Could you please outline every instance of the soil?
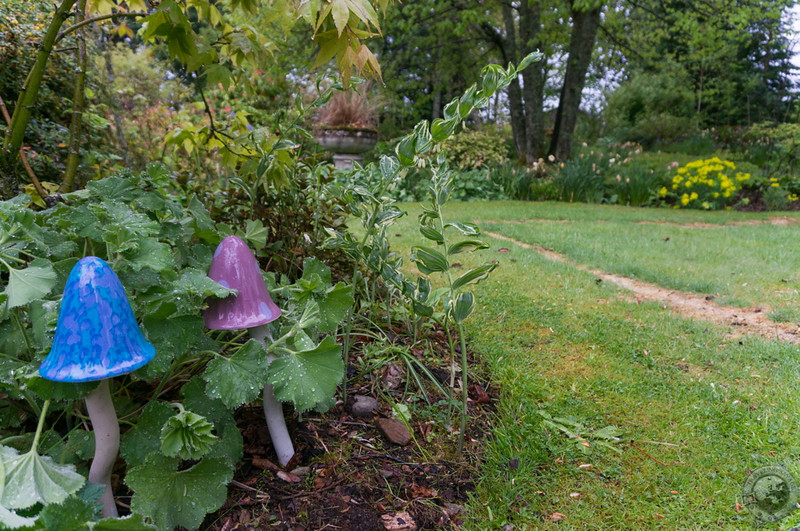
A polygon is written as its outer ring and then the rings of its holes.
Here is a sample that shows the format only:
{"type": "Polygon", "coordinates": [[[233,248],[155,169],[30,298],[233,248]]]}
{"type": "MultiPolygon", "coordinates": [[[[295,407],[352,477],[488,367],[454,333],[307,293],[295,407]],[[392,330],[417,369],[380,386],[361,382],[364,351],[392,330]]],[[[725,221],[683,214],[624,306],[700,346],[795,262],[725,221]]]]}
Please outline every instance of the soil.
{"type": "MultiPolygon", "coordinates": [[[[295,445],[296,457],[283,469],[276,462],[260,406],[242,407],[236,415],[243,436],[245,456],[235,475],[227,501],[221,509],[207,517],[201,529],[217,531],[268,529],[300,531],[330,529],[357,531],[451,529],[460,527],[468,494],[474,487],[476,465],[494,406],[494,393],[489,386],[478,382],[470,385],[470,420],[463,454],[457,452],[457,438],[454,433],[442,434],[444,419],[412,418],[410,426],[414,438],[405,446],[393,443],[378,428],[379,420],[391,418],[391,402],[403,403],[406,374],[400,364],[387,366],[367,374],[357,374],[354,366],[349,367],[350,380],[347,391],[347,403],[340,401],[326,414],[312,413],[301,418],[286,409],[287,423],[295,445]],[[368,419],[351,414],[350,407],[356,396],[371,396],[379,400],[380,408],[368,419]],[[471,455],[472,462],[465,461],[460,455],[471,455]]],[[[428,366],[429,370],[446,385],[449,375],[447,356],[440,355],[442,367],[428,366]]],[[[433,348],[446,353],[441,331],[433,335],[440,343],[433,348]]],[[[411,352],[422,361],[422,352],[412,348],[411,352]]],[[[431,396],[432,403],[442,398],[431,396]]]]}
{"type": "Polygon", "coordinates": [[[531,245],[497,233],[484,231],[484,234],[500,240],[507,241],[526,249],[532,249],[551,260],[568,264],[580,270],[590,272],[600,280],[610,282],[632,292],[635,302],[650,301],[657,302],[684,317],[711,322],[728,328],[728,333],[733,339],[749,335],[778,340],[800,345],[800,326],[796,323],[777,323],[768,319],[769,309],[765,307],[739,308],[717,305],[712,297],[663,288],[646,282],[608,273],[573,262],[563,255],[536,245],[531,245]]]}

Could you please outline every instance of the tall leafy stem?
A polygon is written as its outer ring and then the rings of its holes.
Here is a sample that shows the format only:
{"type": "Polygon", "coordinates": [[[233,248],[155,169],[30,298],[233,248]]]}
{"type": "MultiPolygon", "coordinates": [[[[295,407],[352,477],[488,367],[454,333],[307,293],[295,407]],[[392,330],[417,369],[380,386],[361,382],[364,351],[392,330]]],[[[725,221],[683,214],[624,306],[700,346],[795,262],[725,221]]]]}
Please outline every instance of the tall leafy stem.
{"type": "MultiPolygon", "coordinates": [[[[432,296],[429,273],[446,273],[448,296],[443,299],[446,330],[451,354],[455,354],[455,340],[460,341],[462,358],[462,410],[459,446],[463,448],[467,409],[467,352],[462,323],[474,309],[474,295],[463,288],[486,278],[494,268],[494,264],[483,264],[453,280],[448,256],[462,252],[486,248],[486,244],[474,238],[480,231],[475,225],[455,222],[445,222],[441,206],[448,200],[453,179],[442,156],[436,153],[441,150],[440,144],[452,136],[475,109],[483,108],[494,94],[508,86],[524,68],[543,57],[541,53],[533,52],[516,65],[510,64],[505,68],[499,65],[489,65],[483,69],[481,83],[472,85],[462,96],[453,100],[444,107],[443,118],[420,122],[411,133],[400,140],[395,150],[395,156],[383,156],[378,164],[356,169],[349,183],[345,185],[343,194],[352,214],[359,219],[364,234],[358,241],[352,235],[330,230],[328,244],[342,248],[348,256],[382,278],[386,285],[396,288],[408,302],[417,316],[432,317],[437,298],[432,296]],[[430,186],[431,204],[420,217],[420,233],[443,248],[444,252],[424,246],[415,247],[412,256],[423,276],[412,282],[401,272],[402,261],[388,252],[387,227],[404,214],[384,193],[412,168],[429,168],[432,176],[430,186]],[[459,231],[466,239],[449,244],[445,234],[449,228],[459,231]],[[361,183],[369,181],[368,176],[377,176],[371,189],[361,183]],[[450,322],[455,323],[458,337],[454,338],[450,331],[450,322]]],[[[349,336],[352,324],[350,315],[345,326],[344,352],[345,360],[349,350],[349,336]]],[[[353,276],[355,285],[359,270],[356,265],[353,276]]],[[[452,375],[451,388],[456,384],[452,375]]]]}

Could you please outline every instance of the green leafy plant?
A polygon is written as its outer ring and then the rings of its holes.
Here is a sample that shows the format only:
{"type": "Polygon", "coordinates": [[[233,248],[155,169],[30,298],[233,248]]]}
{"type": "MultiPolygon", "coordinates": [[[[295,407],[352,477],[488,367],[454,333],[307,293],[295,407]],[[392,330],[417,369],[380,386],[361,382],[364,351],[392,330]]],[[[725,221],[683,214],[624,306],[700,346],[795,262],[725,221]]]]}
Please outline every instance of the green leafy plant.
{"type": "Polygon", "coordinates": [[[538,410],[539,414],[542,418],[542,422],[545,427],[560,432],[572,440],[580,451],[586,455],[592,454],[596,447],[601,447],[612,451],[618,454],[623,453],[615,444],[619,442],[622,434],[621,430],[615,426],[611,425],[595,430],[590,429],[583,423],[573,418],[563,417],[554,417],[544,410],[538,410]]]}
{"type": "Polygon", "coordinates": [[[447,155],[447,159],[453,169],[466,170],[490,167],[505,163],[509,159],[508,147],[503,136],[492,130],[480,129],[479,130],[463,131],[454,135],[443,142],[442,148],[447,155]]]}
{"type": "MultiPolygon", "coordinates": [[[[200,202],[191,196],[183,206],[160,189],[166,178],[161,167],[153,166],[143,175],[124,175],[90,183],[86,190],[65,195],[62,203],[41,212],[31,212],[27,195],[0,204],[0,329],[1,366],[0,407],[3,438],[26,437],[33,416],[40,418],[30,452],[18,456],[15,450],[3,450],[4,495],[13,496],[13,482],[34,474],[63,475],[50,459],[62,460],[64,443],[41,445],[43,437],[67,442],[83,430],[69,431],[64,428],[74,423],[72,401],[84,398],[93,384],[58,384],[41,379],[35,371],[49,350],[56,321],[61,285],[79,257],[91,254],[107,260],[126,287],[132,306],[157,354],[152,362],[133,374],[120,378],[129,404],[129,429],[122,435],[121,454],[125,462],[124,482],[134,491],[131,508],[138,515],[131,522],[151,522],[160,528],[197,528],[206,514],[222,505],[236,464],[242,454],[242,439],[232,413],[242,404],[255,400],[266,382],[272,383],[279,399],[301,410],[327,408],[344,373],[339,347],[332,336],[352,303],[351,286],[332,283],[330,270],[318,260],[306,260],[301,278],[294,282],[285,276],[279,284],[267,277],[284,310],[281,318],[270,325],[277,339],[266,348],[254,339],[243,344],[240,336],[228,332],[209,335],[199,314],[208,297],[225,297],[233,293],[205,276],[215,246],[222,236],[236,232],[231,226],[214,223],[200,202]],[[41,431],[50,402],[54,429],[41,431]],[[267,371],[268,354],[277,357],[267,371]]],[[[42,512],[72,496],[84,480],[72,471],[74,480],[56,500],[24,490],[20,500],[1,504],[8,511],[42,505],[42,512]]],[[[72,464],[84,465],[88,456],[72,455],[72,464]]],[[[248,229],[237,233],[245,239],[261,238],[248,229]]]]}
{"type": "MultiPolygon", "coordinates": [[[[522,69],[542,57],[538,52],[529,55],[518,65],[509,65],[506,69],[496,64],[483,68],[481,83],[473,85],[460,97],[453,100],[444,107],[443,118],[419,123],[410,134],[400,140],[395,149],[396,156],[382,156],[377,168],[372,164],[360,171],[376,176],[374,189],[370,190],[356,182],[345,188],[350,209],[360,220],[364,234],[360,240],[337,231],[330,231],[332,245],[342,248],[351,258],[364,264],[370,271],[380,275],[385,284],[393,287],[408,300],[415,313],[424,317],[434,316],[433,302],[442,304],[444,327],[448,334],[452,361],[455,368],[455,348],[457,341],[461,347],[461,367],[462,405],[459,445],[462,449],[466,427],[468,388],[466,341],[463,332],[463,322],[474,310],[474,295],[465,288],[486,278],[496,266],[488,263],[475,268],[454,279],[450,267],[449,256],[488,247],[485,243],[477,239],[480,230],[474,225],[447,221],[443,218],[441,207],[450,197],[455,175],[450,170],[442,150],[442,143],[453,136],[465,119],[477,108],[483,107],[494,93],[509,85],[522,69]],[[436,244],[436,248],[421,246],[413,248],[412,259],[423,274],[416,282],[409,281],[400,270],[402,263],[399,258],[390,254],[386,236],[387,226],[403,215],[386,192],[405,176],[409,168],[424,168],[431,172],[429,191],[431,202],[420,218],[420,234],[436,244]],[[428,275],[443,273],[446,278],[443,297],[431,300],[431,282],[428,275]],[[465,239],[454,241],[449,234],[454,231],[465,239]],[[451,326],[456,328],[456,335],[451,334],[451,326]]],[[[348,353],[349,324],[345,336],[345,356],[348,353]]],[[[451,389],[455,387],[455,369],[452,370],[451,389]]]]}
{"type": "Polygon", "coordinates": [[[420,223],[419,230],[423,237],[435,243],[437,247],[417,246],[412,248],[411,260],[415,262],[421,273],[428,275],[435,273],[442,274],[445,278],[446,293],[442,300],[444,315],[443,325],[447,333],[452,363],[451,388],[455,387],[456,342],[460,345],[461,361],[461,380],[462,400],[461,423],[459,435],[459,447],[463,449],[463,443],[466,424],[468,401],[468,354],[463,327],[463,322],[473,313],[475,301],[473,293],[464,289],[485,279],[496,267],[497,263],[487,263],[469,270],[454,279],[452,272],[450,257],[460,253],[489,248],[488,244],[476,238],[481,232],[475,224],[445,221],[442,208],[449,198],[449,189],[453,182],[454,176],[449,170],[445,161],[440,157],[433,166],[433,176],[430,187],[430,202],[420,215],[420,223]],[[456,328],[457,338],[450,334],[450,327],[456,328]],[[456,240],[451,239],[450,234],[457,234],[456,240]]]}

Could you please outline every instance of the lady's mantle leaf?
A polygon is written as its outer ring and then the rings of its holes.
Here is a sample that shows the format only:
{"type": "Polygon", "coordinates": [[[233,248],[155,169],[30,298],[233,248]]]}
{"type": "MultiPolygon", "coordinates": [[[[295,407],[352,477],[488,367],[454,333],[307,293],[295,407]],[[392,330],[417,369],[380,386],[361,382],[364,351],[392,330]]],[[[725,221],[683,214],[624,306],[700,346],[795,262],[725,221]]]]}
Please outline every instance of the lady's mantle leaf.
{"type": "Polygon", "coordinates": [[[32,266],[19,270],[20,269],[9,268],[9,281],[5,292],[8,297],[7,303],[9,308],[12,308],[25,305],[35,299],[40,298],[49,293],[56,283],[56,274],[50,265],[44,266],[32,266]]]}
{"type": "Polygon", "coordinates": [[[273,385],[276,398],[283,402],[291,402],[300,411],[312,409],[321,404],[327,403],[335,391],[344,374],[344,370],[340,347],[331,336],[327,336],[314,350],[298,352],[282,356],[273,361],[269,368],[268,380],[273,385]]]}
{"type": "Polygon", "coordinates": [[[229,358],[217,357],[209,363],[203,375],[203,379],[207,382],[206,391],[209,396],[221,399],[226,406],[235,407],[253,400],[257,397],[263,387],[267,371],[267,356],[265,348],[260,342],[251,339],[229,358]]]}
{"type": "Polygon", "coordinates": [[[174,409],[165,402],[151,401],[144,409],[137,422],[136,427],[126,432],[121,442],[121,455],[129,467],[134,467],[143,463],[148,456],[159,452],[161,447],[160,438],[161,429],[174,413],[174,409]]]}
{"type": "Polygon", "coordinates": [[[65,531],[88,530],[91,528],[87,524],[96,519],[96,512],[98,505],[90,501],[73,496],[71,496],[58,505],[49,505],[44,508],[39,515],[39,524],[41,524],[43,529],[50,531],[65,531]]]}
{"type": "Polygon", "coordinates": [[[64,466],[56,464],[49,456],[41,456],[33,451],[19,455],[15,449],[5,446],[0,446],[0,458],[3,462],[2,467],[5,471],[5,478],[4,487],[0,493],[0,506],[10,509],[25,509],[39,502],[44,505],[61,503],[68,496],[76,491],[85,483],[85,479],[70,465],[64,466]]]}
{"type": "Polygon", "coordinates": [[[205,391],[206,386],[200,376],[196,376],[181,388],[181,393],[185,408],[203,416],[214,425],[214,430],[219,439],[204,458],[222,458],[233,466],[240,460],[243,454],[243,442],[241,434],[233,415],[233,410],[226,407],[221,400],[210,398],[205,391]]]}
{"type": "Polygon", "coordinates": [[[221,459],[204,459],[187,470],[178,471],[178,460],[154,453],[141,465],[130,469],[126,477],[126,484],[135,491],[131,505],[134,512],[150,517],[159,529],[173,529],[179,526],[195,530],[202,522],[206,514],[215,510],[223,504],[227,495],[227,486],[233,476],[233,467],[221,459]]]}
{"type": "Polygon", "coordinates": [[[197,459],[206,454],[218,438],[212,434],[213,425],[203,416],[184,410],[169,419],[161,429],[161,451],[168,456],[178,456],[184,459],[197,459]]]}
{"type": "Polygon", "coordinates": [[[31,518],[25,517],[18,515],[14,512],[7,509],[0,505],[0,527],[3,529],[13,529],[24,528],[32,526],[36,523],[37,517],[31,518]]]}
{"type": "Polygon", "coordinates": [[[144,522],[144,516],[137,514],[132,514],[127,516],[119,518],[109,518],[101,520],[94,525],[91,531],[141,531],[153,529],[156,527],[144,522]]]}
{"type": "Polygon", "coordinates": [[[354,303],[353,288],[342,283],[337,283],[334,287],[327,290],[325,297],[319,301],[320,329],[324,332],[333,332],[336,328],[344,319],[347,312],[354,303]]]}

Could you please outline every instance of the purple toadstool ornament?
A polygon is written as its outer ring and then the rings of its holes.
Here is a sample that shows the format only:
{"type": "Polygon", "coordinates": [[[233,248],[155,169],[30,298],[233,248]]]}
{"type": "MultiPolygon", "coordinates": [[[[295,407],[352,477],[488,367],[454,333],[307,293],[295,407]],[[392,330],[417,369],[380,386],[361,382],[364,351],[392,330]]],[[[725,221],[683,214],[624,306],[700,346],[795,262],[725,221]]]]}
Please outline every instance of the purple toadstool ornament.
{"type": "MultiPolygon", "coordinates": [[[[269,336],[269,329],[265,325],[281,316],[281,311],[272,300],[267,290],[258,264],[250,249],[244,241],[235,236],[227,236],[219,245],[214,254],[209,273],[210,278],[226,288],[237,290],[237,295],[209,301],[209,306],[204,313],[205,327],[212,329],[224,330],[233,329],[248,329],[250,336],[259,341],[266,346],[266,340],[269,336]]],[[[286,465],[295,453],[283,415],[282,405],[275,397],[272,385],[266,381],[263,392],[263,404],[266,421],[277,457],[282,466],[286,465]]],[[[275,359],[273,355],[268,355],[268,364],[275,359]]]]}
{"type": "Polygon", "coordinates": [[[99,386],[88,395],[85,400],[94,433],[96,446],[94,458],[90,468],[89,481],[107,486],[102,498],[104,517],[118,517],[111,487],[111,473],[118,454],[120,433],[119,426],[110,393],[109,379],[135,370],[150,362],[155,354],[155,349],[142,335],[122,285],[116,275],[106,262],[96,257],[85,257],[74,266],[66,283],[51,351],[40,366],[39,373],[45,379],[61,382],[79,382],[100,381],[99,386]]]}

